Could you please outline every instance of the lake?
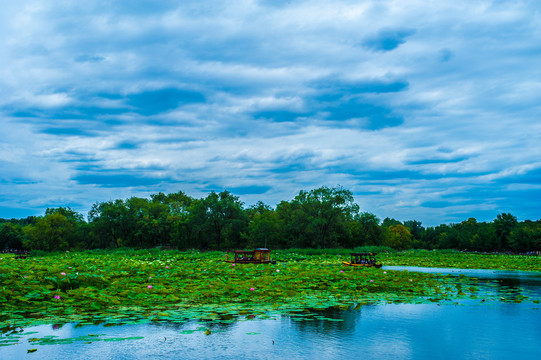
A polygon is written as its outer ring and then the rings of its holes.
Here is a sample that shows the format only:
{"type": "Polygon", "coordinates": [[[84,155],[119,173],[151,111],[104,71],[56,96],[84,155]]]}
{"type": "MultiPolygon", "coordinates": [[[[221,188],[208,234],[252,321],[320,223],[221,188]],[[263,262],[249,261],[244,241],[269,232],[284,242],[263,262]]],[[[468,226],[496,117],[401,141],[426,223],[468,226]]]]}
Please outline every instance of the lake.
{"type": "MultiPolygon", "coordinates": [[[[316,313],[291,316],[280,315],[264,320],[243,317],[229,324],[203,324],[198,322],[127,325],[108,327],[93,325],[78,327],[74,324],[37,326],[23,329],[15,345],[0,347],[0,359],[203,359],[208,358],[231,359],[274,359],[281,358],[310,359],[332,359],[350,357],[357,359],[534,359],[541,358],[541,318],[540,305],[528,300],[541,298],[541,273],[509,271],[389,267],[383,269],[418,271],[471,276],[478,278],[483,287],[481,294],[500,297],[507,301],[486,301],[472,299],[442,304],[394,304],[364,305],[357,309],[344,310],[330,309],[316,313]],[[27,340],[47,336],[68,343],[62,344],[40,345],[27,340]],[[526,301],[512,302],[526,295],[526,301]],[[38,349],[32,353],[27,353],[28,349],[38,349]]],[[[4,334],[0,340],[10,340],[4,334]]]]}

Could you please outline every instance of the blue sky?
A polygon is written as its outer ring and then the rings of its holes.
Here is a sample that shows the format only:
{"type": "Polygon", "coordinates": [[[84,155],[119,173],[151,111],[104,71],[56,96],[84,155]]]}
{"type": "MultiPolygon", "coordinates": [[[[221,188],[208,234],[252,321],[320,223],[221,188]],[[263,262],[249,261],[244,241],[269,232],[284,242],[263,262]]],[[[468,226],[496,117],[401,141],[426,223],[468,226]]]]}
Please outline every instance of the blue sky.
{"type": "Polygon", "coordinates": [[[22,0],[3,4],[0,13],[0,218],[42,215],[47,207],[69,206],[86,215],[92,203],[181,190],[194,197],[205,197],[209,191],[228,189],[248,205],[260,200],[273,206],[281,200],[290,200],[301,190],[340,185],[352,191],[361,210],[402,220],[417,219],[425,225],[459,222],[471,217],[490,222],[501,212],[510,212],[520,219],[541,219],[541,3],[536,0],[372,1],[324,0],[296,1],[86,1],[22,0]]]}

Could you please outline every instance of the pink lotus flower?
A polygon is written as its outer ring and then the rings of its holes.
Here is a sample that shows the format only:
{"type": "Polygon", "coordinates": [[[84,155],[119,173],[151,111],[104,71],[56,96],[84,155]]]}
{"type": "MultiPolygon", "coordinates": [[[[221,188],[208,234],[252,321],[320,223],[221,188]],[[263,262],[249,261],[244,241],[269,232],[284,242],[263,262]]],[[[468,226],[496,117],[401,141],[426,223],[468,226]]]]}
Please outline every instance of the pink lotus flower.
{"type": "Polygon", "coordinates": [[[385,271],[382,273],[387,274],[387,272],[385,271]]]}
{"type": "Polygon", "coordinates": [[[233,262],[232,264],[233,268],[235,265],[233,262]]]}
{"type": "Polygon", "coordinates": [[[250,291],[255,291],[255,288],[251,287],[253,288],[250,288],[250,291]]]}
{"type": "Polygon", "coordinates": [[[164,267],[167,269],[169,269],[169,266],[164,267]]]}
{"type": "Polygon", "coordinates": [[[375,282],[373,281],[375,280],[370,280],[371,283],[375,282]]]}
{"type": "Polygon", "coordinates": [[[61,298],[60,295],[55,295],[54,298],[55,299],[59,300],[61,298]]]}
{"type": "Polygon", "coordinates": [[[340,273],[344,273],[343,269],[342,271],[341,269],[340,273]]]}
{"type": "Polygon", "coordinates": [[[147,287],[148,289],[152,289],[154,287],[152,285],[148,285],[147,287]]]}
{"type": "Polygon", "coordinates": [[[61,275],[66,276],[66,273],[64,272],[62,272],[61,275]]]}
{"type": "Polygon", "coordinates": [[[278,269],[275,271],[278,273],[281,271],[278,269]]]}

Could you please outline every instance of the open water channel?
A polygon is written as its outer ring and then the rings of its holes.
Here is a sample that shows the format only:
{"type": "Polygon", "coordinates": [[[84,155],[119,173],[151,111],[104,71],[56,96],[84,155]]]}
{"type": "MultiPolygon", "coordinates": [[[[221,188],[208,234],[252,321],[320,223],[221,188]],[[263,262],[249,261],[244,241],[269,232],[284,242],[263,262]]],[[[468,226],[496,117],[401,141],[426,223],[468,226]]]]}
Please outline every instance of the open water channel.
{"type": "Polygon", "coordinates": [[[532,301],[541,299],[541,273],[507,271],[395,267],[386,267],[387,269],[457,274],[475,277],[487,285],[483,290],[486,294],[507,299],[519,296],[527,296],[523,302],[468,300],[443,304],[393,304],[371,305],[349,310],[327,310],[323,314],[304,319],[290,316],[277,316],[272,319],[258,320],[242,319],[233,323],[204,325],[200,323],[127,325],[111,327],[96,325],[77,327],[74,323],[60,326],[44,325],[24,329],[17,344],[0,348],[0,359],[238,359],[399,359],[541,359],[541,305],[532,301]],[[81,338],[68,344],[36,345],[27,339],[50,336],[56,339],[81,338]],[[133,338],[114,342],[115,338],[133,338]],[[38,349],[29,354],[28,349],[38,349]],[[209,328],[211,334],[204,334],[209,328]],[[92,341],[94,336],[100,341],[92,341]]]}

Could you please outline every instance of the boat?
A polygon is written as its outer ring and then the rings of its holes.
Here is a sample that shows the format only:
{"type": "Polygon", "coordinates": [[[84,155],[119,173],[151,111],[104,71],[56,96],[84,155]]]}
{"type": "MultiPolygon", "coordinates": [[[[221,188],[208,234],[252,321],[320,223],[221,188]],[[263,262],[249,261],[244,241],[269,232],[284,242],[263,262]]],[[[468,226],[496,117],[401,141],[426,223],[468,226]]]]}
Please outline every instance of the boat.
{"type": "Polygon", "coordinates": [[[225,261],[230,263],[241,264],[249,263],[258,264],[274,264],[277,262],[270,259],[270,250],[266,248],[258,248],[254,250],[231,250],[227,251],[225,261]],[[229,253],[233,253],[233,258],[230,258],[229,253]]]}
{"type": "Polygon", "coordinates": [[[377,264],[376,261],[376,254],[378,253],[350,253],[351,259],[349,262],[343,262],[343,264],[348,266],[365,267],[370,267],[381,268],[383,264],[377,264]]]}

